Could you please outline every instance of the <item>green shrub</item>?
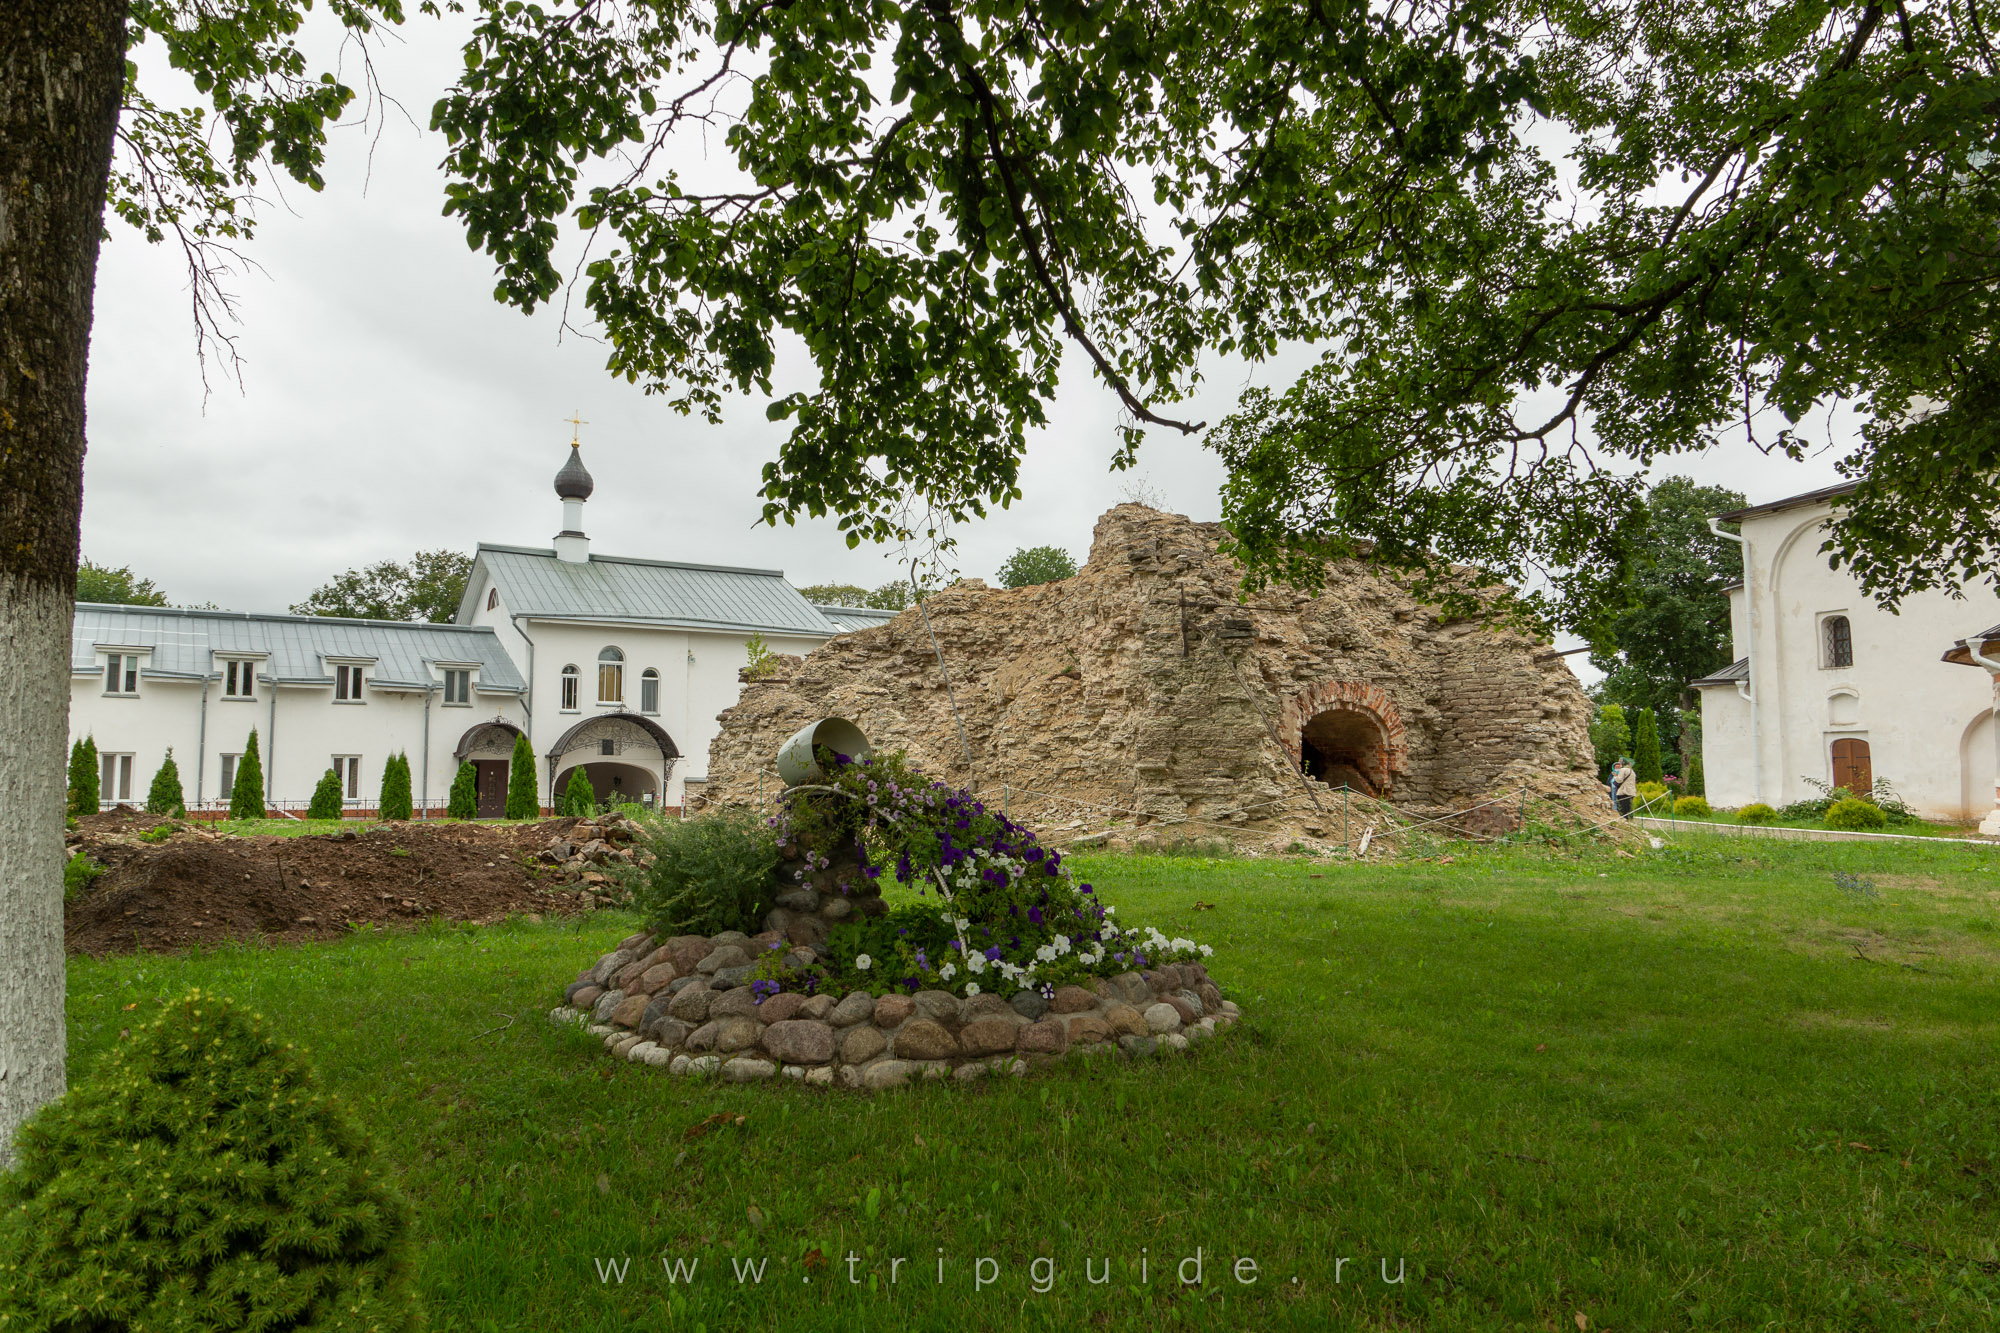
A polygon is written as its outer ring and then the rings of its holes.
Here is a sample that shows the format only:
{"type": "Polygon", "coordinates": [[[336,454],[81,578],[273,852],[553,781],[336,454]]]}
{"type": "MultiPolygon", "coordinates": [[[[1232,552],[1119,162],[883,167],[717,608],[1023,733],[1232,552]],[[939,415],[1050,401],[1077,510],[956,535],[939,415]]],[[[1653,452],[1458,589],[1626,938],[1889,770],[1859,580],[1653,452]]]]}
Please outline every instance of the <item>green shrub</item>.
{"type": "Polygon", "coordinates": [[[144,809],[149,813],[186,817],[183,785],[170,746],[162,763],[153,778],[144,809]]]}
{"type": "Polygon", "coordinates": [[[517,735],[511,761],[509,782],[505,813],[508,819],[533,819],[539,817],[541,811],[538,780],[535,771],[535,761],[531,745],[525,735],[517,735]]]}
{"type": "Polygon", "coordinates": [[[343,796],[340,775],[332,768],[328,768],[316,785],[309,805],[308,818],[315,820],[337,820],[343,818],[343,796]]]}
{"type": "Polygon", "coordinates": [[[594,790],[582,766],[577,766],[571,770],[569,779],[556,805],[555,813],[559,816],[589,817],[596,812],[597,802],[594,790]]]}
{"type": "Polygon", "coordinates": [[[76,818],[98,813],[100,801],[100,781],[98,752],[92,737],[87,737],[73,744],[69,763],[67,796],[69,817],[76,818]]]}
{"type": "Polygon", "coordinates": [[[408,821],[413,814],[411,770],[406,755],[399,753],[390,757],[385,764],[378,807],[378,817],[383,820],[408,821]]]}
{"type": "Polygon", "coordinates": [[[1869,802],[1850,797],[1833,803],[1828,809],[1824,817],[1824,826],[1830,829],[1853,830],[1880,829],[1888,824],[1888,818],[1880,808],[1869,802]]]}
{"type": "Polygon", "coordinates": [[[1676,816],[1707,817],[1712,814],[1711,807],[1704,797],[1696,795],[1679,797],[1673,804],[1673,812],[1676,816]]]}
{"type": "Polygon", "coordinates": [[[1768,804],[1761,802],[1753,802],[1742,807],[1735,812],[1737,822],[1745,824],[1763,824],[1771,822],[1778,817],[1778,812],[1768,804]]]}
{"type": "Polygon", "coordinates": [[[471,760],[462,762],[454,778],[449,795],[448,814],[451,818],[468,820],[477,818],[477,768],[471,760]]]}
{"type": "Polygon", "coordinates": [[[648,823],[642,840],[655,859],[651,866],[633,869],[628,878],[634,908],[644,916],[648,930],[662,936],[681,934],[713,935],[725,930],[760,931],[774,892],[773,874],[780,860],[776,837],[762,821],[749,814],[719,813],[685,821],[663,820],[648,823]]]}
{"type": "Polygon", "coordinates": [[[257,731],[253,728],[249,733],[245,750],[238,761],[231,795],[230,816],[232,820],[261,819],[265,817],[264,787],[257,731]]]}
{"type": "Polygon", "coordinates": [[[82,896],[96,879],[105,872],[105,867],[84,853],[76,853],[71,856],[65,865],[64,876],[64,901],[68,903],[82,896]]]}
{"type": "Polygon", "coordinates": [[[1685,788],[1690,795],[1705,796],[1705,772],[1700,753],[1696,750],[1686,758],[1685,788]]]}
{"type": "Polygon", "coordinates": [[[415,1329],[409,1208],[384,1174],[358,1124],[329,1100],[291,1046],[280,1046],[228,1003],[195,991],[174,1002],[112,1051],[87,1080],[28,1120],[16,1138],[17,1163],[0,1188],[0,1327],[30,1329],[415,1329]]]}
{"type": "Polygon", "coordinates": [[[1636,787],[1637,795],[1643,800],[1654,800],[1666,795],[1668,790],[1664,783],[1657,781],[1640,781],[1636,787]]]}

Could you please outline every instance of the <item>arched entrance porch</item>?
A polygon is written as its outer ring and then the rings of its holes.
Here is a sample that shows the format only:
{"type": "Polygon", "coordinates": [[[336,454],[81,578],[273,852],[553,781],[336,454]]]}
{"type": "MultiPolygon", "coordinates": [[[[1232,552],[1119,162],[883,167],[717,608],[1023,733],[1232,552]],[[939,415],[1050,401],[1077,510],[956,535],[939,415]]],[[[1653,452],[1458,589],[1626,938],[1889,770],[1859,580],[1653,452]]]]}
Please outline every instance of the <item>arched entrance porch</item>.
{"type": "Polygon", "coordinates": [[[654,721],[639,714],[620,712],[584,720],[563,734],[548,751],[551,805],[568,784],[571,771],[581,766],[600,805],[613,800],[659,807],[664,801],[671,770],[680,753],[670,735],[654,721]]]}
{"type": "Polygon", "coordinates": [[[454,759],[461,763],[469,761],[474,765],[477,819],[499,819],[504,817],[513,750],[517,740],[523,733],[519,727],[496,717],[476,724],[462,735],[454,752],[454,759]]]}

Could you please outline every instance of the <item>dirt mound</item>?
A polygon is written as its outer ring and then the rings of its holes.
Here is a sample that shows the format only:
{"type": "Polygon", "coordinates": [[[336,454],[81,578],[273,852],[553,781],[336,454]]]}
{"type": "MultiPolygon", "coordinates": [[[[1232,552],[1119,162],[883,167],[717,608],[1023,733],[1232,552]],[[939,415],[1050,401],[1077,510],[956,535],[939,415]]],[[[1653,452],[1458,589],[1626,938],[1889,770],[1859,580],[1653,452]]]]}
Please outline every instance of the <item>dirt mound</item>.
{"type": "Polygon", "coordinates": [[[295,942],[336,937],[361,924],[411,923],[433,917],[482,923],[516,913],[565,913],[591,910],[597,903],[588,886],[574,885],[543,855],[550,844],[574,830],[575,819],[505,827],[457,823],[378,826],[321,836],[220,836],[183,825],[163,841],[148,844],[136,835],[147,826],[113,811],[80,821],[71,845],[106,866],[106,872],[65,912],[66,946],[72,952],[93,954],[173,949],[232,940],[295,942]]]}
{"type": "Polygon", "coordinates": [[[161,824],[175,822],[171,816],[148,813],[128,805],[122,805],[84,817],[77,821],[73,833],[85,836],[103,836],[112,834],[145,832],[161,824]]]}

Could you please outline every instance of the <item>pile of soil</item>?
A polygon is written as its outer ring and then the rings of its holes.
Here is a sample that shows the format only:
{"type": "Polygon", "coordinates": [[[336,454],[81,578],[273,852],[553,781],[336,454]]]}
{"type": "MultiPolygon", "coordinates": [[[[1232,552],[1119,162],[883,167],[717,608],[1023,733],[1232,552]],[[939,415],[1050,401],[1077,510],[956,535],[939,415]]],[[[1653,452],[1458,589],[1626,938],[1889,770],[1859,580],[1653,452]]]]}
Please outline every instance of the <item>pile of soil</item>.
{"type": "Polygon", "coordinates": [[[511,915],[592,911],[601,901],[593,886],[572,883],[543,853],[575,827],[574,818],[511,826],[458,823],[376,825],[322,836],[219,836],[189,823],[122,810],[85,817],[69,835],[70,850],[86,853],[107,869],[65,912],[66,948],[94,955],[254,939],[291,943],[337,937],[362,924],[414,923],[431,917],[482,924],[511,915]],[[148,842],[139,836],[164,824],[173,826],[161,841],[148,842]]]}

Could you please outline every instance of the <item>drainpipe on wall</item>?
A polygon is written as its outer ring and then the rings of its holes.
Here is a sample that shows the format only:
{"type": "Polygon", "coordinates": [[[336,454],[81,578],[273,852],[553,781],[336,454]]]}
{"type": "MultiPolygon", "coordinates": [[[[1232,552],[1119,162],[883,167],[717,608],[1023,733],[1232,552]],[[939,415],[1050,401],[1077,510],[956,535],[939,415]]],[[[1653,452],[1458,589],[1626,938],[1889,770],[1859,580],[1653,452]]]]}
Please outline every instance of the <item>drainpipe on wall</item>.
{"type": "Polygon", "coordinates": [[[1759,728],[1759,712],[1754,684],[1757,656],[1756,652],[1758,605],[1751,580],[1746,538],[1721,530],[1718,518],[1709,518],[1708,527],[1711,534],[1738,545],[1742,552],[1750,641],[1750,651],[1745,654],[1749,662],[1750,681],[1737,683],[1737,692],[1750,704],[1750,725],[1752,736],[1753,780],[1753,800],[1764,801],[1762,781],[1762,738],[1759,728]]]}
{"type": "Polygon", "coordinates": [[[435,683],[425,689],[422,758],[423,776],[421,780],[420,789],[424,813],[422,818],[428,820],[428,789],[431,700],[437,688],[435,683]]]}
{"type": "Polygon", "coordinates": [[[275,780],[275,708],[277,691],[275,679],[271,685],[270,703],[263,757],[265,786],[265,802],[268,810],[272,797],[275,780]]]}
{"type": "Polygon", "coordinates": [[[206,707],[211,677],[204,675],[199,714],[197,752],[197,779],[196,810],[200,808],[203,797],[205,772],[205,741],[206,707]]]}
{"type": "Polygon", "coordinates": [[[1993,681],[1995,701],[1993,711],[1995,729],[1995,808],[1987,813],[1978,827],[1978,832],[1986,836],[2000,835],[2000,662],[1983,655],[1984,639],[1972,637],[1965,640],[1971,660],[1988,671],[1993,681]]]}

